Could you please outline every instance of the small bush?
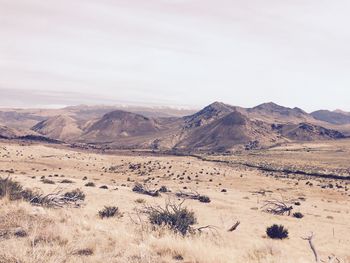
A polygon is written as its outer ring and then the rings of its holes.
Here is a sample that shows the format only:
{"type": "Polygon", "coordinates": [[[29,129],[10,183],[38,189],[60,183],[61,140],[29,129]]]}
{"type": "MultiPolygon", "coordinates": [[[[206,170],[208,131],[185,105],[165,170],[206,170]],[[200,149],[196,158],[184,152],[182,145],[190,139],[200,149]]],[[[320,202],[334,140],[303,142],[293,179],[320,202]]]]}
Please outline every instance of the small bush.
{"type": "Polygon", "coordinates": [[[180,254],[175,254],[173,257],[174,260],[180,261],[184,260],[183,256],[180,254]]]}
{"type": "Polygon", "coordinates": [[[153,207],[151,206],[146,208],[144,212],[148,215],[150,223],[155,225],[162,226],[166,226],[175,232],[181,233],[182,235],[186,235],[187,233],[192,232],[192,225],[196,224],[197,221],[194,212],[190,211],[186,208],[182,208],[181,205],[167,203],[165,208],[157,207],[153,207]]]}
{"type": "Polygon", "coordinates": [[[293,212],[293,217],[300,219],[304,217],[304,215],[303,214],[299,212],[295,212],[294,214],[293,212]]]}
{"type": "Polygon", "coordinates": [[[210,203],[211,201],[209,197],[204,195],[200,195],[202,196],[199,196],[198,200],[203,203],[210,203]]]}
{"type": "Polygon", "coordinates": [[[211,200],[208,196],[199,194],[198,192],[184,192],[180,191],[175,194],[178,198],[188,199],[197,200],[203,203],[210,203],[211,201],[211,200]]]}
{"type": "Polygon", "coordinates": [[[100,186],[101,189],[108,189],[108,186],[104,185],[100,186]]]}
{"type": "Polygon", "coordinates": [[[54,184],[56,183],[52,180],[44,178],[43,180],[42,178],[42,183],[47,184],[54,184]]]}
{"type": "Polygon", "coordinates": [[[22,198],[22,194],[23,188],[21,184],[12,180],[13,179],[7,178],[0,178],[0,196],[1,198],[7,195],[8,196],[10,200],[16,200],[22,198]]]}
{"type": "Polygon", "coordinates": [[[60,183],[75,183],[71,180],[67,179],[63,179],[60,183]]]}
{"type": "Polygon", "coordinates": [[[161,186],[159,190],[159,192],[164,193],[169,192],[168,188],[165,186],[161,186]]]}
{"type": "Polygon", "coordinates": [[[18,229],[16,229],[14,233],[14,236],[18,238],[22,238],[27,236],[28,235],[26,231],[24,229],[20,228],[18,229]]]}
{"type": "Polygon", "coordinates": [[[143,184],[136,183],[133,188],[132,191],[135,192],[142,194],[148,195],[153,197],[157,197],[160,196],[159,191],[160,190],[151,190],[147,188],[148,187],[141,185],[143,184]]]}
{"type": "Polygon", "coordinates": [[[76,251],[74,254],[81,256],[90,256],[94,254],[92,253],[94,253],[92,249],[88,248],[84,249],[81,249],[76,251]]]}
{"type": "Polygon", "coordinates": [[[141,198],[139,198],[135,200],[135,203],[142,204],[146,203],[146,200],[141,198]]]}
{"type": "Polygon", "coordinates": [[[65,193],[64,196],[67,200],[68,199],[73,200],[71,199],[77,200],[75,199],[79,200],[84,201],[86,196],[85,195],[80,189],[75,189],[75,190],[68,192],[65,193]]]}
{"type": "Polygon", "coordinates": [[[279,225],[275,224],[270,227],[267,228],[266,233],[271,239],[284,239],[288,237],[288,231],[283,225],[279,225]]]}
{"type": "Polygon", "coordinates": [[[119,210],[118,207],[112,206],[105,206],[104,209],[103,209],[99,211],[99,215],[102,219],[105,218],[113,217],[119,214],[119,210]]]}
{"type": "Polygon", "coordinates": [[[32,191],[28,189],[24,190],[21,184],[12,180],[11,178],[0,178],[0,198],[7,196],[11,201],[15,200],[24,199],[29,200],[31,199],[33,195],[32,191]]]}
{"type": "Polygon", "coordinates": [[[87,187],[95,187],[95,183],[91,182],[89,182],[84,185],[87,187]]]}

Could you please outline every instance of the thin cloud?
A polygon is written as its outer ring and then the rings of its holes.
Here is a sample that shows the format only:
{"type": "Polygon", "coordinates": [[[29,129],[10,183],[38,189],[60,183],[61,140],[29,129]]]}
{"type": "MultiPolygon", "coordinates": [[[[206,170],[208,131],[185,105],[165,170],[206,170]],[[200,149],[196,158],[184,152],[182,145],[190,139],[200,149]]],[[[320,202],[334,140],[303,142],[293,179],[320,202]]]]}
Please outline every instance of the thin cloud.
{"type": "Polygon", "coordinates": [[[321,108],[342,108],[350,111],[349,105],[350,33],[347,29],[349,22],[350,3],[344,0],[335,2],[323,1],[285,1],[191,0],[186,1],[178,0],[123,1],[101,0],[52,1],[24,0],[16,1],[0,0],[0,73],[0,86],[7,89],[28,90],[46,90],[54,92],[75,92],[93,97],[97,94],[102,98],[107,98],[111,100],[156,102],[201,105],[222,99],[228,103],[248,106],[272,100],[288,106],[297,106],[310,110],[321,108]],[[329,99],[330,91],[333,97],[329,99]]]}

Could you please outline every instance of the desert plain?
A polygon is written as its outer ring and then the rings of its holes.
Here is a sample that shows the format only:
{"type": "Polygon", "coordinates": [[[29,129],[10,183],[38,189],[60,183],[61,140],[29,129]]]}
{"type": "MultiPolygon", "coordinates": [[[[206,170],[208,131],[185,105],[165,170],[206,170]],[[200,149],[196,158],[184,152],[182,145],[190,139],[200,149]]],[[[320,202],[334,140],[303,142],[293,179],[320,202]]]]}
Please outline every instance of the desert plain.
{"type": "Polygon", "coordinates": [[[79,188],[86,197],[82,202],[54,207],[32,204],[25,200],[11,200],[6,196],[0,199],[0,262],[165,262],[215,262],[219,263],[238,262],[290,262],[296,263],[317,262],[307,239],[311,237],[319,262],[350,262],[350,180],[346,176],[349,172],[350,140],[300,143],[287,143],[266,149],[239,153],[233,155],[207,154],[188,156],[167,155],[145,150],[103,151],[72,148],[68,146],[24,141],[10,141],[4,140],[0,142],[0,177],[20,183],[23,187],[44,195],[52,193],[62,193],[79,188]],[[154,226],[142,211],[146,207],[164,207],[168,203],[179,204],[193,212],[196,219],[191,232],[183,235],[164,226],[154,226]],[[266,202],[274,200],[292,206],[291,214],[277,215],[266,211],[266,202]],[[288,238],[282,240],[268,238],[266,228],[274,224],[283,225],[288,231],[288,238]],[[167,190],[154,197],[133,191],[135,184],[140,184],[149,189],[160,189],[163,185],[167,190]],[[114,206],[118,208],[117,216],[102,219],[99,213],[105,206],[114,206]],[[210,202],[202,202],[181,196],[176,193],[194,193],[209,196],[210,202]],[[302,218],[293,217],[293,213],[302,213],[302,218]],[[235,230],[230,229],[237,223],[235,230]]]}

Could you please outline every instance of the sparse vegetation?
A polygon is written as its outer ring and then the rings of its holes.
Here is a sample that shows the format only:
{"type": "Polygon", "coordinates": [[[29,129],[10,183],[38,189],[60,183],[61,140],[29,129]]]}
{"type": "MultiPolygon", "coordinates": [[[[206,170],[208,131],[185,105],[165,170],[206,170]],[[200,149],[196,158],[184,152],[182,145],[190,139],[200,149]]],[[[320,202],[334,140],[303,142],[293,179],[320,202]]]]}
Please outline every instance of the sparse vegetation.
{"type": "Polygon", "coordinates": [[[95,183],[91,182],[89,182],[84,185],[87,187],[95,187],[96,186],[95,183]]]}
{"type": "MultiPolygon", "coordinates": [[[[0,191],[0,216],[0,262],[53,262],[59,260],[70,262],[110,262],[117,261],[134,263],[145,262],[216,262],[229,263],[233,261],[255,263],[259,262],[294,263],[296,249],[298,260],[308,262],[314,260],[307,243],[301,239],[311,230],[315,231],[314,246],[319,249],[319,262],[349,262],[348,251],[341,244],[346,244],[348,211],[346,204],[350,193],[345,191],[350,185],[348,181],[318,178],[274,172],[260,172],[254,168],[248,169],[240,165],[227,165],[223,163],[204,162],[188,156],[144,156],[138,150],[125,156],[99,155],[82,151],[76,152],[68,151],[70,158],[65,157],[66,149],[60,147],[54,149],[41,145],[24,145],[23,149],[24,159],[34,153],[35,162],[31,162],[29,167],[15,158],[1,157],[6,155],[0,142],[0,175],[18,182],[15,191],[0,191]],[[267,214],[261,210],[265,200],[272,200],[276,197],[288,207],[293,206],[289,217],[284,216],[274,217],[275,213],[267,214]],[[283,238],[274,231],[274,240],[265,232],[274,219],[289,233],[283,238]],[[162,203],[172,200],[178,205],[182,197],[176,193],[181,190],[189,200],[181,206],[187,211],[176,212],[162,203]],[[136,182],[140,182],[144,190],[160,192],[160,198],[153,198],[130,191],[136,182]],[[77,184],[61,185],[62,173],[77,184]],[[209,196],[212,202],[209,206],[199,202],[199,196],[209,196]],[[108,174],[102,170],[112,164],[119,167],[112,174],[108,174]],[[42,184],[41,176],[55,181],[56,185],[42,184]],[[129,164],[140,163],[140,167],[129,171],[129,164]],[[88,189],[83,185],[92,181],[97,187],[88,189]],[[148,207],[154,207],[153,213],[145,213],[148,207]],[[308,219],[297,219],[300,212],[308,219]],[[110,190],[98,189],[105,184],[110,190]],[[119,208],[113,216],[109,217],[113,212],[113,208],[119,208]],[[203,227],[197,226],[196,217],[203,227]],[[289,236],[291,240],[279,241],[289,236]],[[85,174],[88,180],[81,180],[85,174]],[[121,220],[117,220],[121,215],[125,214],[121,220]],[[104,208],[107,203],[111,209],[104,208]],[[62,171],[57,173],[59,165],[62,171]]],[[[211,159],[252,158],[260,154],[260,150],[249,154],[220,156],[216,155],[204,156],[211,159]]],[[[299,155],[297,151],[292,150],[286,155],[299,155]]],[[[12,144],[11,149],[19,149],[18,145],[12,144]]],[[[274,156],[275,149],[267,154],[274,156]]],[[[284,210],[283,215],[288,215],[288,210],[284,210]]],[[[1,179],[0,186],[5,185],[1,179]]],[[[324,151],[316,151],[321,155],[324,151]]]]}

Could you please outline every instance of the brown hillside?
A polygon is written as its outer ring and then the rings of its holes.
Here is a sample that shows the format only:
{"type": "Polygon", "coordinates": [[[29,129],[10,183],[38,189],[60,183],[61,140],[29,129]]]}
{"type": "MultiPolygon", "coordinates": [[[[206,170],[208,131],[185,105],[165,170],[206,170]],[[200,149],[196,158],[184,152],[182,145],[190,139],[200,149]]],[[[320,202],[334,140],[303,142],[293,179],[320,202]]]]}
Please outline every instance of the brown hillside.
{"type": "Polygon", "coordinates": [[[32,130],[40,134],[48,137],[53,139],[65,141],[70,141],[76,138],[82,134],[82,130],[79,127],[76,120],[69,116],[63,115],[59,115],[40,122],[31,128],[32,130]]]}
{"type": "Polygon", "coordinates": [[[83,139],[89,142],[104,142],[112,142],[124,138],[138,136],[143,136],[153,134],[160,130],[159,126],[155,120],[145,117],[141,115],[123,111],[117,110],[106,114],[100,119],[91,125],[85,132],[83,136],[83,139]]]}
{"type": "Polygon", "coordinates": [[[342,133],[338,131],[307,123],[302,123],[298,124],[272,125],[273,129],[285,137],[297,141],[309,141],[324,140],[341,139],[346,137],[342,133]]]}
{"type": "Polygon", "coordinates": [[[278,136],[272,133],[270,126],[258,121],[251,121],[244,115],[237,111],[234,111],[206,125],[199,126],[188,132],[187,136],[181,141],[176,146],[181,149],[194,150],[223,151],[229,150],[235,146],[241,145],[256,144],[254,146],[270,144],[275,142],[278,140],[278,136]]]}

